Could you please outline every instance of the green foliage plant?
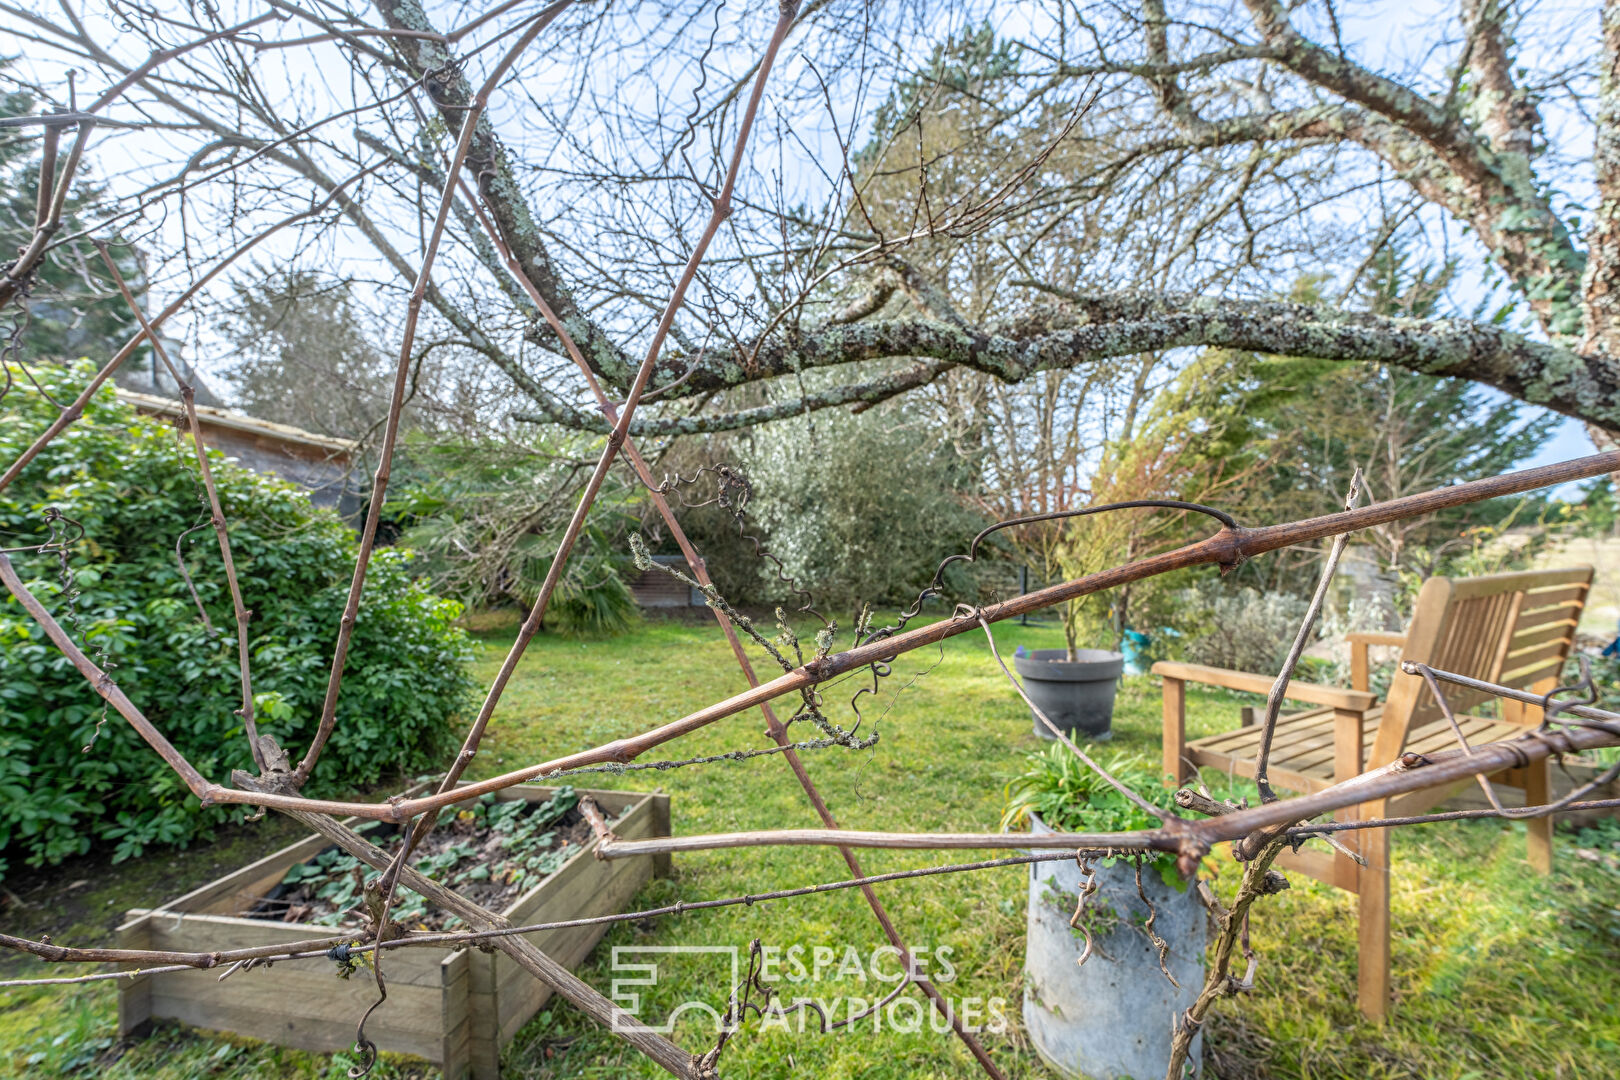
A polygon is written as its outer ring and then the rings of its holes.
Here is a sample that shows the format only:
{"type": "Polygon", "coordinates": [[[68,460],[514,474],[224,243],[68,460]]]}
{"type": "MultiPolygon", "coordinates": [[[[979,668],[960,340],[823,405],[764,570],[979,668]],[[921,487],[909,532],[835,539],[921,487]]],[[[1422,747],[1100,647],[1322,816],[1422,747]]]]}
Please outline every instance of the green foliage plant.
{"type": "MultiPolygon", "coordinates": [[[[497,800],[493,793],[482,796],[469,808],[460,810],[439,837],[467,832],[473,839],[458,840],[413,860],[417,870],[451,888],[492,881],[519,890],[531,887],[561,867],[580,848],[569,841],[553,846],[557,825],[580,801],[573,787],[563,786],[548,800],[538,803],[521,800],[497,800]],[[494,835],[493,853],[480,834],[485,830],[494,835]]],[[[367,864],[333,846],[290,868],[281,881],[285,885],[302,885],[328,909],[307,919],[317,925],[338,925],[352,920],[352,909],[361,899],[360,881],[367,864]]],[[[417,893],[401,887],[391,918],[414,928],[430,915],[429,903],[417,893]]],[[[461,926],[460,918],[435,913],[434,930],[461,926]]],[[[385,850],[394,851],[402,835],[397,830],[390,839],[379,843],[385,850]]]]}
{"type": "MultiPolygon", "coordinates": [[[[242,726],[233,614],[213,536],[208,521],[188,437],[119,403],[108,385],[89,402],[83,416],[45,449],[0,496],[0,548],[28,548],[51,538],[50,507],[77,524],[54,526],[69,542],[61,561],[52,553],[15,553],[11,560],[40,601],[199,771],[218,780],[252,765],[242,726]],[[194,600],[176,556],[177,540],[197,593],[194,600]]],[[[183,845],[242,809],[203,808],[154,752],[101,699],[9,594],[0,605],[0,851],[34,865],[51,864],[106,842],[122,860],[155,845],[183,845]]],[[[259,727],[289,749],[304,745],[314,732],[357,548],[355,536],[332,512],[313,508],[304,489],[252,472],[211,451],[211,466],[223,506],[246,606],[252,613],[249,642],[259,727]]],[[[417,580],[410,551],[382,548],[372,560],[339,703],[335,733],[307,790],[311,794],[348,791],[419,770],[454,739],[450,721],[470,698],[472,643],[454,623],[461,606],[433,594],[417,580]]],[[[56,406],[21,379],[0,408],[0,460],[13,460],[56,415],[56,406]]],[[[93,371],[87,364],[35,368],[34,377],[56,400],[71,400],[93,371]]]]}
{"type": "MultiPolygon", "coordinates": [[[[424,568],[438,588],[469,606],[533,605],[577,501],[581,476],[577,463],[594,450],[576,436],[547,434],[528,445],[413,440],[407,450],[398,497],[390,504],[406,544],[422,554],[424,568]]],[[[612,473],[595,502],[547,607],[547,625],[566,634],[609,636],[627,632],[639,622],[640,612],[627,580],[633,573],[623,539],[640,521],[640,487],[612,473]]]]}
{"type": "MultiPolygon", "coordinates": [[[[967,497],[979,483],[976,464],[904,407],[873,408],[861,414],[818,417],[812,433],[799,421],[783,421],[755,434],[755,453],[741,463],[756,492],[748,510],[759,523],[765,546],[782,561],[785,573],[809,589],[822,610],[859,610],[863,603],[908,602],[932,579],[941,561],[962,551],[986,522],[967,497]]],[[[758,593],[735,598],[740,602],[784,603],[793,597],[767,566],[758,593]]],[[[946,572],[948,593],[972,595],[977,583],[957,563],[946,572]]]]}
{"type": "MultiPolygon", "coordinates": [[[[1032,815],[1054,830],[1065,832],[1121,832],[1158,827],[1159,821],[1127,798],[1062,744],[1056,742],[1027,758],[1028,768],[1006,785],[1006,803],[1001,822],[1002,829],[1028,829],[1032,815]]],[[[1153,805],[1172,808],[1174,788],[1166,784],[1146,758],[1138,754],[1121,751],[1098,763],[1119,781],[1153,805]]],[[[1179,890],[1186,889],[1172,854],[1162,854],[1147,862],[1168,885],[1179,890]]],[[[1103,865],[1111,865],[1114,860],[1104,860],[1103,865]]]]}
{"type": "Polygon", "coordinates": [[[1563,504],[1563,513],[1573,524],[1576,534],[1584,537],[1605,538],[1620,535],[1620,507],[1617,503],[1613,484],[1610,476],[1598,477],[1582,488],[1577,502],[1563,504]]]}
{"type": "Polygon", "coordinates": [[[1208,579],[1182,592],[1178,628],[1184,636],[1184,656],[1190,662],[1239,671],[1270,674],[1280,669],[1308,606],[1306,601],[1287,593],[1259,591],[1248,587],[1233,588],[1219,579],[1208,579]]]}

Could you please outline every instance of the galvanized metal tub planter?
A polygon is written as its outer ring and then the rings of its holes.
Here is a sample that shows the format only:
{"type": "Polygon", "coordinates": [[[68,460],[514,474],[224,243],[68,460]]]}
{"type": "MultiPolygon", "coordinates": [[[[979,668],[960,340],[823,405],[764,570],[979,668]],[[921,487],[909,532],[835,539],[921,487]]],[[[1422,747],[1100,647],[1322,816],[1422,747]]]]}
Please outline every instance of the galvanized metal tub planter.
{"type": "MultiPolygon", "coordinates": [[[[499,1074],[499,1051],[551,996],[552,990],[499,951],[411,949],[390,950],[385,961],[389,1000],[369,1020],[366,1033],[381,1049],[423,1058],[441,1067],[447,1080],[494,1080],[499,1074]]],[[[197,970],[138,977],[120,985],[119,1033],[138,1034],[159,1017],[311,1051],[344,1051],[352,1046],[356,1020],[376,998],[375,984],[364,969],[348,980],[337,977],[331,960],[280,961],[271,970],[243,970],[220,982],[218,971],[197,970]]],[[[333,926],[246,918],[294,867],[307,863],[330,846],[326,838],[314,835],[155,909],[131,909],[118,932],[120,948],[210,951],[314,938],[338,932],[333,926]]],[[[550,875],[517,897],[502,913],[515,924],[569,920],[619,912],[651,877],[668,875],[668,856],[598,860],[594,836],[550,875]]],[[[669,795],[583,790],[611,818],[615,834],[627,839],[670,835],[669,795]]],[[[537,932],[529,940],[569,968],[582,962],[608,927],[604,925],[537,932]]],[[[556,795],[556,788],[521,785],[497,793],[496,800],[544,803],[556,795]]]]}
{"type": "MultiPolygon", "coordinates": [[[[1172,1020],[1192,1005],[1203,984],[1208,919],[1192,888],[1180,892],[1165,883],[1151,864],[1141,871],[1141,891],[1153,905],[1153,931],[1170,945],[1164,966],[1181,986],[1175,988],[1161,971],[1159,953],[1144,927],[1150,909],[1138,893],[1135,867],[1120,858],[1110,867],[1094,862],[1097,890],[1088,897],[1085,924],[1092,932],[1093,952],[1083,967],[1077,963],[1084,949],[1084,935],[1068,926],[1084,878],[1076,861],[1030,863],[1023,1018],[1031,1041],[1040,1056],[1063,1076],[1100,1079],[1164,1077],[1168,1068],[1172,1020]]],[[[1053,831],[1032,814],[1031,832],[1044,835],[1053,831]]],[[[1202,1035],[1196,1036],[1188,1060],[1198,1066],[1202,1035]]]]}

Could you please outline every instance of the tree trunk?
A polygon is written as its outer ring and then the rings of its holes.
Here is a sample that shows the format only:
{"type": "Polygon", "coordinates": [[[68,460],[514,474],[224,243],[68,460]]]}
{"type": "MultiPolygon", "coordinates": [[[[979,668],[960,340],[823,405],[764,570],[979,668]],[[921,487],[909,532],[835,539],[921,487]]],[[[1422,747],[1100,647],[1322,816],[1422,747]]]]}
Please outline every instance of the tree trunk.
{"type": "MultiPolygon", "coordinates": [[[[1606,0],[1602,8],[1601,23],[1603,49],[1600,69],[1593,164],[1598,200],[1587,236],[1588,250],[1583,282],[1583,351],[1595,355],[1610,373],[1620,373],[1620,0],[1606,0]]],[[[1586,429],[1599,450],[1611,450],[1620,444],[1620,429],[1588,422],[1586,429]]]]}

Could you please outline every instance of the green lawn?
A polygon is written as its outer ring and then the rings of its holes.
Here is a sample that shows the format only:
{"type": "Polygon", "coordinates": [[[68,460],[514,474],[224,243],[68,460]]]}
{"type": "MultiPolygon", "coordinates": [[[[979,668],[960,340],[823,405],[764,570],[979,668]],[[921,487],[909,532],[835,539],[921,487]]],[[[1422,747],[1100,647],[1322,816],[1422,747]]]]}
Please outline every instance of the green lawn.
{"type": "MultiPolygon", "coordinates": [[[[1303,880],[1256,910],[1255,945],[1262,955],[1258,993],[1222,1006],[1207,1028],[1207,1074],[1230,1080],[1253,1077],[1594,1077],[1619,1075],[1620,876],[1612,860],[1576,858],[1574,837],[1560,831],[1557,872],[1549,881],[1527,874],[1521,826],[1476,821],[1408,830],[1397,841],[1394,913],[1395,1018],[1381,1029],[1362,1022],[1354,1006],[1355,935],[1352,898],[1303,880]]],[[[1039,742],[979,635],[965,635],[940,648],[900,658],[877,706],[862,705],[884,736],[871,751],[820,750],[806,755],[807,766],[843,825],[910,831],[994,829],[1006,783],[1039,742]]],[[[743,688],[739,673],[714,626],[654,622],[630,637],[608,641],[536,640],[504,700],[473,774],[486,775],[643,730],[743,688]]],[[[141,1044],[114,1044],[114,991],[103,986],[7,992],[0,1000],[0,1068],[36,1076],[91,1075],[171,1080],[195,1076],[342,1077],[347,1061],[216,1039],[167,1026],[141,1044]]],[[[1013,868],[880,886],[902,934],[917,947],[951,948],[953,998],[1005,998],[1007,1015],[1019,1015],[1025,869],[1013,868]]],[[[607,947],[614,944],[794,945],[866,953],[885,942],[858,893],[851,891],[618,926],[580,973],[605,992],[611,980],[607,947]]],[[[869,1021],[830,1036],[747,1029],[727,1047],[722,1071],[729,1076],[973,1077],[977,1067],[951,1036],[874,1031],[869,1021]]],[[[784,762],[770,757],[675,770],[577,777],[577,786],[668,790],[677,833],[813,826],[817,821],[784,762]]],[[[648,886],[637,905],[648,906],[810,884],[848,876],[836,851],[793,847],[696,853],[676,859],[674,877],[648,886]]],[[[505,1075],[526,1078],[661,1075],[564,1005],[537,1016],[507,1051],[505,1075]]],[[[189,853],[136,863],[134,890],[123,867],[84,890],[63,943],[87,943],[116,919],[100,910],[159,901],[189,880],[211,877],[189,853]]],[[[1157,758],[1159,692],[1146,677],[1126,680],[1117,710],[1115,744],[1157,758]]],[[[725,720],[668,749],[680,758],[766,744],[757,712],[725,720]]],[[[675,968],[651,995],[650,1012],[693,996],[723,1007],[727,986],[696,963],[675,968]]],[[[1007,1033],[984,1037],[1010,1076],[1046,1076],[1013,1022],[1007,1033]]],[[[1195,735],[1235,722],[1238,698],[1212,692],[1191,699],[1189,725],[1195,735]]],[[[869,873],[971,859],[973,853],[872,852],[862,855],[869,873]]],[[[1003,649],[1058,644],[1054,627],[999,629],[1003,649]]],[[[815,989],[822,995],[880,997],[886,988],[830,974],[815,989]]],[[[479,673],[492,673],[511,637],[491,633],[479,673]]],[[[419,1065],[386,1059],[376,1077],[433,1075],[419,1065]]],[[[284,829],[269,837],[238,837],[233,852],[286,843],[284,829]]],[[[696,1023],[677,1029],[683,1047],[705,1049],[696,1023]]],[[[842,709],[856,682],[827,690],[827,702],[842,709]]]]}

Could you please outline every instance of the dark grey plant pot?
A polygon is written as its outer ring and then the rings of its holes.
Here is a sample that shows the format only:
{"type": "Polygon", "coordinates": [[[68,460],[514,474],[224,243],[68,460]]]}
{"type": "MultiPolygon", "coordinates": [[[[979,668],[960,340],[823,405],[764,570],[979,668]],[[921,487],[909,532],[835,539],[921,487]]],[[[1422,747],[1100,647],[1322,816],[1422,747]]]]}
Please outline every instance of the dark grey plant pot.
{"type": "MultiPolygon", "coordinates": [[[[1029,656],[1015,656],[1015,668],[1022,678],[1026,694],[1050,720],[1072,738],[1078,735],[1094,740],[1102,740],[1111,737],[1111,721],[1118,682],[1123,670],[1124,658],[1121,653],[1103,650],[1083,649],[1076,651],[1077,660],[1069,661],[1065,649],[1034,650],[1029,656]]],[[[1033,728],[1036,734],[1047,739],[1056,738],[1032,711],[1033,728]]]]}

